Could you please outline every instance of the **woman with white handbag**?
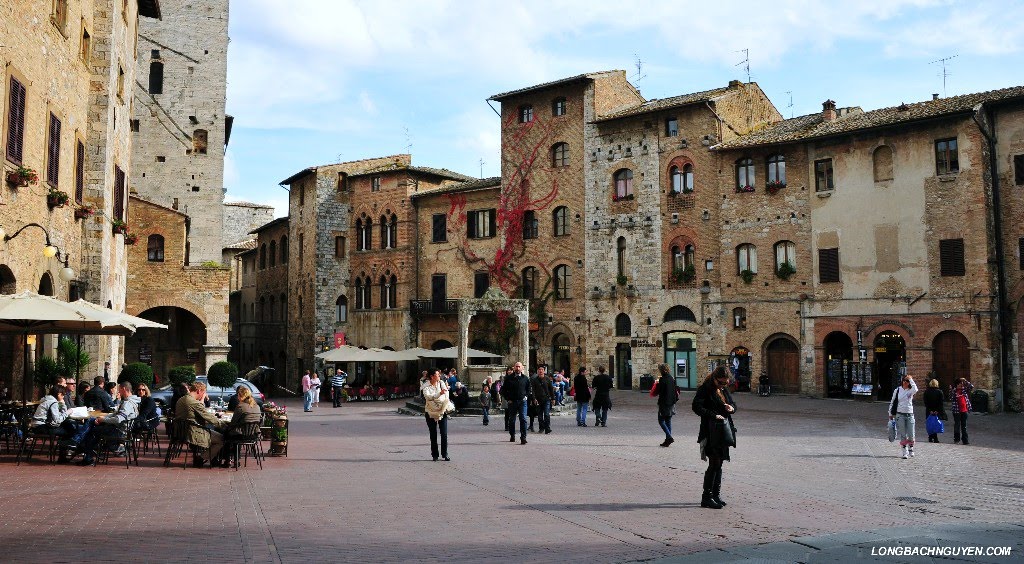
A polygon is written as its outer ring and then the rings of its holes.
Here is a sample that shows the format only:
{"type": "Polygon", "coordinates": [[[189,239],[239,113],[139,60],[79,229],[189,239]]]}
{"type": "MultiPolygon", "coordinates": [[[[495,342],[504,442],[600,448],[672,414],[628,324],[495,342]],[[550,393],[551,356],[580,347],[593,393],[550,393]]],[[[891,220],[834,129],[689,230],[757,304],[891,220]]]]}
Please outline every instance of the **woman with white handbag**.
{"type": "Polygon", "coordinates": [[[430,436],[432,458],[435,462],[442,458],[446,461],[450,461],[448,454],[447,425],[449,413],[455,410],[448,396],[448,385],[441,377],[439,370],[434,370],[428,379],[421,384],[421,392],[425,400],[425,417],[430,436]],[[438,434],[440,430],[440,451],[438,447],[438,434]]]}

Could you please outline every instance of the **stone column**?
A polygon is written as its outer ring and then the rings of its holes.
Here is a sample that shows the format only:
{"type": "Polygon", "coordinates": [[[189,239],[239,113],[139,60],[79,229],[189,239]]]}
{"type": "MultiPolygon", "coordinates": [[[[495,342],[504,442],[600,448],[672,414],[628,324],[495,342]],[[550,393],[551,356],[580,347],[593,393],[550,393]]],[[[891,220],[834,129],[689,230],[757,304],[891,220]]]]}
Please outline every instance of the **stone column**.
{"type": "Polygon", "coordinates": [[[529,370],[529,310],[525,311],[517,311],[516,316],[520,325],[520,337],[521,341],[520,352],[520,358],[517,360],[523,363],[525,367],[529,370]]]}
{"type": "Polygon", "coordinates": [[[226,360],[231,347],[227,345],[203,345],[204,355],[204,361],[206,372],[211,365],[217,362],[226,360]]]}
{"type": "Polygon", "coordinates": [[[459,332],[458,355],[456,366],[457,371],[460,375],[464,375],[468,362],[468,357],[467,353],[468,345],[468,333],[471,320],[475,312],[467,309],[460,309],[458,313],[459,317],[459,332]]]}

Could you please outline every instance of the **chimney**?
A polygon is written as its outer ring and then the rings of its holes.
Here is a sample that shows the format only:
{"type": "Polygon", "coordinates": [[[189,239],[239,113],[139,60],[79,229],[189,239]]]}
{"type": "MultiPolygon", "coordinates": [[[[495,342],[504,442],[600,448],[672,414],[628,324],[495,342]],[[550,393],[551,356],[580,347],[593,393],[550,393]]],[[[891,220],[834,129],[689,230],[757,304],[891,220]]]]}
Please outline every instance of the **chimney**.
{"type": "Polygon", "coordinates": [[[728,84],[728,88],[731,89],[736,89],[741,88],[742,84],[740,80],[730,80],[728,84]]]}
{"type": "Polygon", "coordinates": [[[830,99],[823,102],[823,116],[824,120],[829,122],[835,120],[837,116],[836,107],[835,102],[830,99]]]}
{"type": "Polygon", "coordinates": [[[939,94],[937,93],[933,93],[932,96],[932,100],[938,100],[939,98],[939,94]]]}

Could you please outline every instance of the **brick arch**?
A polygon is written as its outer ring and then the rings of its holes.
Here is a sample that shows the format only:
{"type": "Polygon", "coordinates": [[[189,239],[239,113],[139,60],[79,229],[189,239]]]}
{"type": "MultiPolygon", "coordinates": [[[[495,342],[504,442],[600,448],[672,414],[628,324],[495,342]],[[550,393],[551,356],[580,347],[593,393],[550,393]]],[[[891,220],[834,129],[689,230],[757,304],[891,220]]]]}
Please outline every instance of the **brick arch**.
{"type": "Polygon", "coordinates": [[[692,154],[688,151],[684,151],[679,154],[671,158],[663,170],[663,171],[667,179],[673,166],[682,169],[684,165],[689,164],[693,166],[696,172],[696,164],[693,159],[692,154]]]}
{"type": "Polygon", "coordinates": [[[931,348],[936,337],[941,333],[948,331],[955,331],[967,337],[970,344],[969,336],[973,331],[972,325],[969,319],[959,319],[953,318],[944,323],[934,327],[930,327],[926,333],[922,333],[920,341],[921,345],[931,348]]]}
{"type": "Polygon", "coordinates": [[[882,332],[889,330],[899,333],[904,339],[905,347],[911,347],[910,338],[917,338],[916,333],[910,325],[897,320],[884,320],[873,323],[864,330],[862,335],[864,344],[873,343],[876,337],[882,332]]]}
{"type": "Polygon", "coordinates": [[[209,330],[209,325],[205,313],[202,308],[193,303],[183,301],[173,304],[169,303],[165,303],[157,299],[150,301],[143,301],[143,305],[132,308],[125,312],[131,315],[139,316],[146,311],[160,307],[178,308],[186,311],[194,315],[209,330]]]}

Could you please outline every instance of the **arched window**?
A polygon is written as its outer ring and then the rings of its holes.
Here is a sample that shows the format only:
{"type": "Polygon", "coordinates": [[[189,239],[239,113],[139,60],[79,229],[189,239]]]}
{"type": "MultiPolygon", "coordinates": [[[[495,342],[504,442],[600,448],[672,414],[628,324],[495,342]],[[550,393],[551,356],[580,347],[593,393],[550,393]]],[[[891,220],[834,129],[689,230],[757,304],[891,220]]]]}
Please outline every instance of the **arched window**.
{"type": "Polygon", "coordinates": [[[388,281],[385,276],[381,276],[379,279],[380,304],[382,309],[389,309],[388,296],[388,281]]]}
{"type": "Polygon", "coordinates": [[[390,233],[387,220],[387,217],[382,215],[380,218],[380,224],[379,224],[381,243],[381,249],[387,249],[391,248],[389,239],[390,233]]]}
{"type": "Polygon", "coordinates": [[[693,168],[692,164],[686,164],[681,167],[674,166],[670,168],[671,190],[674,193],[691,193],[694,189],[694,185],[693,168]]]}
{"type": "Polygon", "coordinates": [[[538,272],[536,268],[531,266],[522,270],[522,278],[521,291],[523,299],[533,299],[537,297],[536,295],[538,278],[538,272]]]}
{"type": "Polygon", "coordinates": [[[752,158],[742,158],[736,161],[736,191],[752,191],[755,184],[755,172],[752,158]]]}
{"type": "Polygon", "coordinates": [[[276,297],[272,295],[269,299],[268,310],[268,317],[270,322],[276,321],[277,308],[276,305],[276,297]]]}
{"type": "Polygon", "coordinates": [[[260,269],[262,270],[266,268],[266,257],[267,247],[265,243],[260,246],[259,259],[260,269]]]}
{"type": "Polygon", "coordinates": [[[554,236],[565,236],[569,234],[569,215],[568,208],[564,206],[558,206],[553,212],[553,222],[554,236]]]}
{"type": "Polygon", "coordinates": [[[357,250],[364,251],[372,249],[372,219],[365,216],[356,221],[357,237],[357,250]]]}
{"type": "Polygon", "coordinates": [[[796,266],[796,247],[794,242],[790,241],[779,241],[774,245],[775,257],[775,273],[786,276],[795,272],[796,266]],[[784,268],[783,265],[789,266],[784,268]]]}
{"type": "Polygon", "coordinates": [[[523,105],[518,108],[518,113],[519,123],[528,123],[533,121],[534,117],[533,106],[526,104],[528,105],[523,105]]]}
{"type": "Polygon", "coordinates": [[[523,217],[523,239],[537,239],[539,232],[539,224],[535,211],[529,210],[524,212],[523,217]]]}
{"type": "Polygon", "coordinates": [[[740,274],[748,270],[751,274],[757,274],[757,258],[756,247],[752,244],[742,244],[737,247],[737,273],[740,274]]]}
{"type": "Polygon", "coordinates": [[[693,267],[695,270],[695,247],[691,244],[689,244],[684,247],[683,260],[683,264],[684,268],[693,267]]]}
{"type": "Polygon", "coordinates": [[[162,94],[164,75],[164,66],[162,62],[153,60],[150,64],[149,79],[149,94],[162,94]]]}
{"type": "Polygon", "coordinates": [[[560,97],[553,100],[552,105],[552,115],[557,117],[558,116],[562,116],[566,114],[567,105],[567,101],[565,97],[560,97]]]}
{"type": "Polygon", "coordinates": [[[363,231],[363,218],[357,219],[355,224],[356,232],[356,250],[359,251],[365,250],[364,244],[363,231]]]}
{"type": "Polygon", "coordinates": [[[697,322],[694,313],[689,309],[684,306],[677,305],[670,308],[664,315],[663,322],[682,321],[697,322]]]}
{"type": "Polygon", "coordinates": [[[614,200],[619,200],[633,197],[633,186],[632,188],[633,172],[629,169],[619,169],[614,175],[615,189],[614,196],[614,200]]]}
{"type": "Polygon", "coordinates": [[[569,149],[568,144],[564,142],[561,142],[553,145],[551,152],[552,156],[552,166],[556,168],[569,166],[569,149]]]}
{"type": "Polygon", "coordinates": [[[691,266],[695,267],[695,248],[692,244],[688,244],[681,248],[677,245],[672,246],[671,251],[671,257],[673,273],[684,270],[691,266]]]}
{"type": "Polygon", "coordinates": [[[363,282],[361,277],[357,277],[355,283],[355,292],[356,298],[355,309],[360,310],[365,309],[363,289],[363,282]]]}
{"type": "Polygon", "coordinates": [[[287,321],[287,301],[286,294],[282,293],[279,298],[280,310],[280,319],[283,321],[287,321]]]}
{"type": "Polygon", "coordinates": [[[629,316],[623,312],[617,315],[615,322],[615,335],[618,337],[629,337],[631,334],[631,321],[629,316]]]}
{"type": "Polygon", "coordinates": [[[879,182],[893,179],[894,175],[893,152],[890,146],[882,145],[875,149],[873,153],[873,173],[875,182],[879,182]]]}
{"type": "Polygon", "coordinates": [[[782,187],[786,185],[786,161],[784,156],[780,154],[776,154],[767,157],[767,176],[768,184],[774,186],[782,187]]]}
{"type": "Polygon", "coordinates": [[[285,265],[288,261],[288,239],[287,235],[283,235],[281,239],[280,246],[280,263],[285,265]]]}
{"type": "Polygon", "coordinates": [[[396,214],[392,214],[390,219],[389,228],[389,248],[397,248],[397,237],[398,219],[396,214]]]}
{"type": "Polygon", "coordinates": [[[148,237],[147,246],[147,253],[148,261],[155,262],[164,262],[164,237],[157,234],[153,234],[148,237]]]}
{"type": "Polygon", "coordinates": [[[276,265],[277,253],[277,245],[276,241],[271,241],[269,247],[269,251],[268,258],[270,267],[274,267],[276,265]]]}
{"type": "Polygon", "coordinates": [[[347,322],[348,301],[346,296],[342,295],[336,300],[335,323],[343,323],[347,322]]]}
{"type": "Polygon", "coordinates": [[[397,288],[398,284],[396,275],[391,275],[389,279],[388,289],[389,309],[397,308],[397,288]]]}
{"type": "Polygon", "coordinates": [[[266,321],[265,316],[265,309],[266,304],[265,297],[261,297],[259,301],[258,318],[261,323],[266,321]]]}
{"type": "Polygon", "coordinates": [[[745,308],[739,307],[733,309],[733,329],[745,329],[747,325],[747,316],[745,308]]]}
{"type": "Polygon", "coordinates": [[[617,276],[625,276],[626,268],[626,241],[625,237],[620,237],[617,239],[616,248],[617,272],[617,276]]]}
{"type": "Polygon", "coordinates": [[[554,270],[555,299],[568,299],[571,297],[570,288],[570,271],[568,265],[559,265],[554,270]]]}
{"type": "Polygon", "coordinates": [[[208,132],[204,129],[195,129],[193,135],[193,152],[199,154],[207,154],[208,142],[208,132]]]}

